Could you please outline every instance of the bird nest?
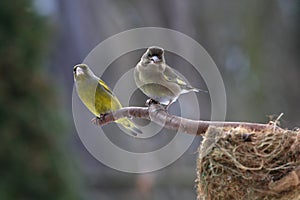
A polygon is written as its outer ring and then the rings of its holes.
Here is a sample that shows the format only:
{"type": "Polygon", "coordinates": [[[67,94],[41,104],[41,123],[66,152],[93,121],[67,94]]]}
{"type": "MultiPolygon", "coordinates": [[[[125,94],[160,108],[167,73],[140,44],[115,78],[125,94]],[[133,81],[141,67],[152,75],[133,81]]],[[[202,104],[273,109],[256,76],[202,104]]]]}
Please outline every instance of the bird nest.
{"type": "Polygon", "coordinates": [[[275,199],[286,200],[300,200],[300,130],[293,131],[273,128],[268,129],[257,132],[243,128],[222,128],[210,127],[206,133],[200,149],[199,157],[197,163],[197,178],[196,183],[197,188],[198,200],[235,200],[248,199],[254,200],[258,199],[267,200],[275,199]]]}

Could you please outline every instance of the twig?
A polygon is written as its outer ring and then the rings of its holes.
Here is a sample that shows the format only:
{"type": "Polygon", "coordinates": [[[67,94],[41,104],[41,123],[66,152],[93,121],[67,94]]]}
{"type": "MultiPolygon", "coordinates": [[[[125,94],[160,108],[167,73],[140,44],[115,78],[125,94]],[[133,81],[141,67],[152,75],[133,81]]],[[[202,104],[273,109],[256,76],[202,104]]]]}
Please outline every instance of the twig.
{"type": "Polygon", "coordinates": [[[99,118],[94,119],[94,123],[97,125],[102,126],[109,123],[113,122],[118,119],[125,117],[132,118],[141,118],[150,120],[165,128],[189,134],[196,135],[203,135],[209,126],[224,127],[241,127],[249,129],[258,131],[263,130],[270,128],[274,128],[278,130],[284,130],[275,124],[262,124],[258,123],[238,122],[228,122],[214,121],[192,120],[188,119],[177,116],[171,115],[166,111],[164,107],[159,104],[152,104],[148,107],[125,107],[119,110],[110,113],[106,113],[106,114],[99,118]]]}

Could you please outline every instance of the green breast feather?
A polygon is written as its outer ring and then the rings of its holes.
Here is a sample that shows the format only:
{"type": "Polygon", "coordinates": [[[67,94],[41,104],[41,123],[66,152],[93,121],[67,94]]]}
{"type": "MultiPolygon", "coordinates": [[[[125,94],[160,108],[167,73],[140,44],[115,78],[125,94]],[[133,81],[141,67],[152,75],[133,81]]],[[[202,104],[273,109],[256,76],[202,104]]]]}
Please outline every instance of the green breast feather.
{"type": "Polygon", "coordinates": [[[99,80],[99,82],[87,82],[84,84],[80,84],[78,88],[78,93],[81,99],[88,109],[96,116],[98,116],[107,112],[120,109],[122,107],[119,101],[116,97],[109,89],[109,88],[103,81],[99,80]]]}

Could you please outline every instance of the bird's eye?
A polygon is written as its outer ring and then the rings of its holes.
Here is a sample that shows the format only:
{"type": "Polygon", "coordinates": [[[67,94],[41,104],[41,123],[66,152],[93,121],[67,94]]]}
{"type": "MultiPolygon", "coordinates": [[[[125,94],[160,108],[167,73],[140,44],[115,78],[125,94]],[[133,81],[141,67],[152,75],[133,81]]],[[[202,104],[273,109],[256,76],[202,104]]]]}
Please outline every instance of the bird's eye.
{"type": "Polygon", "coordinates": [[[73,72],[76,72],[76,68],[77,68],[78,67],[73,68],[73,72]]]}

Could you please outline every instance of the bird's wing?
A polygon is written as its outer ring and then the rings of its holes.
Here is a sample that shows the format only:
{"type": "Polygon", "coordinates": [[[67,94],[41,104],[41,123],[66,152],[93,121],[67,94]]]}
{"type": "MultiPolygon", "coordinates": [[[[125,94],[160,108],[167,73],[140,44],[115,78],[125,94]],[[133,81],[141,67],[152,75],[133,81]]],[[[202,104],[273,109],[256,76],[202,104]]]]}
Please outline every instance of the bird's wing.
{"type": "Polygon", "coordinates": [[[98,82],[103,89],[105,89],[103,90],[107,92],[112,99],[111,105],[112,104],[114,104],[116,109],[118,109],[122,107],[122,105],[117,97],[105,83],[105,82],[100,79],[99,78],[98,82]]]}
{"type": "Polygon", "coordinates": [[[172,82],[184,87],[189,85],[175,72],[175,71],[168,66],[167,65],[163,73],[163,78],[168,81],[171,82],[172,82]]]}
{"type": "Polygon", "coordinates": [[[105,82],[100,79],[98,81],[101,86],[110,94],[113,96],[114,96],[114,95],[110,89],[105,83],[105,82]]]}

